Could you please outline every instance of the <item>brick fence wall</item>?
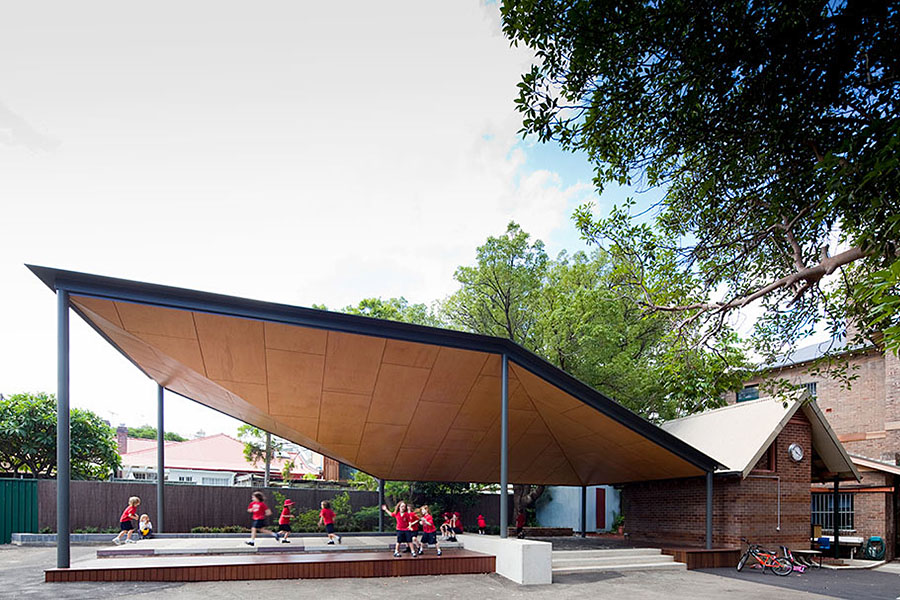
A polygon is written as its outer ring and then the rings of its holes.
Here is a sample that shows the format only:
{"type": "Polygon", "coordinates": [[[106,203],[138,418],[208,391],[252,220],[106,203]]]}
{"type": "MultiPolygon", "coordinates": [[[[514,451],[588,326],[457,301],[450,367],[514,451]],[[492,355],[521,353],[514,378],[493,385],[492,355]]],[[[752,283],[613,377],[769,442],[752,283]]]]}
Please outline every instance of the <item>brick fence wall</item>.
{"type": "MultiPolygon", "coordinates": [[[[775,470],[756,470],[744,481],[735,476],[720,476],[715,478],[713,488],[713,545],[719,547],[739,546],[741,536],[765,545],[785,544],[797,548],[809,548],[810,521],[811,427],[801,412],[796,414],[775,441],[775,470]],[[788,456],[787,448],[792,443],[800,443],[806,454],[800,463],[794,463],[788,456]],[[778,530],[778,491],[779,479],[781,491],[780,530],[778,530]]],[[[701,546],[705,543],[706,494],[705,477],[627,484],[622,493],[626,530],[634,540],[680,545],[701,546]]]]}

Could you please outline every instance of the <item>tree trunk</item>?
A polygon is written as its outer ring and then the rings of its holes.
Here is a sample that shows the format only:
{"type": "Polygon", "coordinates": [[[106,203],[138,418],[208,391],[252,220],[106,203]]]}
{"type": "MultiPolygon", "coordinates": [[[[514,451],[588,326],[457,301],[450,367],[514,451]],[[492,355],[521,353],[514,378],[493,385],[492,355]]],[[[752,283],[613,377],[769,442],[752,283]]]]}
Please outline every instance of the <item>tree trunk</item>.
{"type": "Polygon", "coordinates": [[[516,517],[521,510],[528,510],[534,507],[535,503],[545,490],[545,486],[541,485],[523,485],[517,484],[513,486],[513,512],[511,516],[514,524],[516,517]]]}

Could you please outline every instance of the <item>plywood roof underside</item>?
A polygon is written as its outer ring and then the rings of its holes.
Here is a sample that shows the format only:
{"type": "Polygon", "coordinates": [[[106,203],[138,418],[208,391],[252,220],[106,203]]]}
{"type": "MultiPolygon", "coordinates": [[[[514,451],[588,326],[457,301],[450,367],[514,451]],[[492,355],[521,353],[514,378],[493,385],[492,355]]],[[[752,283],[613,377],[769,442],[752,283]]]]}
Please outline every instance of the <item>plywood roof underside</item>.
{"type": "MultiPolygon", "coordinates": [[[[496,482],[500,479],[501,358],[499,354],[231,316],[73,294],[70,301],[79,313],[149,376],[165,388],[378,477],[389,480],[496,482]]],[[[702,469],[510,360],[509,377],[509,479],[511,483],[587,485],[703,475],[702,469]]]]}

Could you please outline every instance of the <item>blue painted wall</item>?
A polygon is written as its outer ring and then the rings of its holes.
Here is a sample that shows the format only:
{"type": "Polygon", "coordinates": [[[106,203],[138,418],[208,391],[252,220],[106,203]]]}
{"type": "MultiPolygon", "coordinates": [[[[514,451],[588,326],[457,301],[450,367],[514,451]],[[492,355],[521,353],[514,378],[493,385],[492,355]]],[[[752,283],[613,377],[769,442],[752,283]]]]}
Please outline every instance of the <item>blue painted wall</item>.
{"type": "MultiPolygon", "coordinates": [[[[580,531],[581,499],[581,487],[549,486],[538,500],[536,505],[538,522],[541,526],[550,527],[570,527],[575,531],[580,531]]],[[[615,514],[620,512],[620,503],[619,492],[610,486],[591,486],[587,488],[586,527],[587,531],[597,531],[596,516],[596,487],[606,488],[606,528],[602,531],[609,531],[615,514]]]]}

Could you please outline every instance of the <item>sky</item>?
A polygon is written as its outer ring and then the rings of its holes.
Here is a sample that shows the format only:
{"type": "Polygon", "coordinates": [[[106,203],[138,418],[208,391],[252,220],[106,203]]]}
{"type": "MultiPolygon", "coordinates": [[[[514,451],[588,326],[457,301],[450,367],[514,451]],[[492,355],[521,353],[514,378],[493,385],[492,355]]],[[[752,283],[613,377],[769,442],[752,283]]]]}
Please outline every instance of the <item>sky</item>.
{"type": "MultiPolygon", "coordinates": [[[[605,211],[628,191],[617,190],[598,198],[590,183],[591,169],[584,158],[520,138],[521,117],[513,108],[517,82],[534,58],[526,48],[512,48],[502,34],[497,4],[466,0],[447,2],[158,2],[141,4],[104,1],[0,2],[0,393],[56,391],[55,295],[23,266],[27,263],[304,306],[319,302],[336,309],[368,297],[403,297],[428,304],[453,292],[455,267],[474,262],[476,247],[514,221],[546,244],[550,254],[585,249],[570,218],[575,206],[591,200],[605,211]]],[[[156,424],[156,386],[76,316],[71,321],[71,398],[74,406],[90,408],[115,425],[156,424]]],[[[165,428],[182,434],[235,432],[238,422],[169,393],[165,428]]]]}

